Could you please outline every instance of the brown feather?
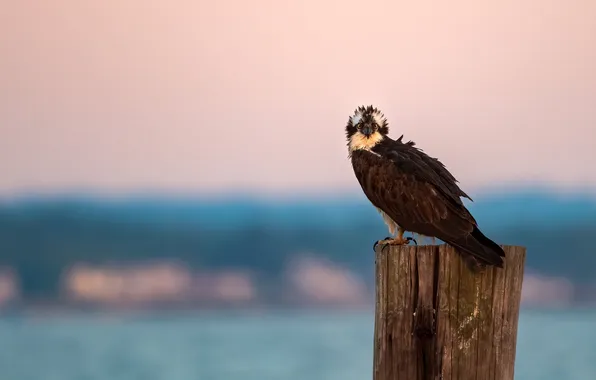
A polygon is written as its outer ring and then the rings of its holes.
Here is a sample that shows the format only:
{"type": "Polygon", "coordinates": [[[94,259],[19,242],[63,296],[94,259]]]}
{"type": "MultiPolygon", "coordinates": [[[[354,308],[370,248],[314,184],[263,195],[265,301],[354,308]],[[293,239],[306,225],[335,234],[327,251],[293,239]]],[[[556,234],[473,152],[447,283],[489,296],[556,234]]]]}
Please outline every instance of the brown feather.
{"type": "Polygon", "coordinates": [[[463,204],[460,197],[467,196],[457,185],[455,179],[438,160],[428,156],[411,144],[401,143],[401,138],[397,142],[389,139],[387,143],[382,142],[374,147],[371,151],[359,150],[352,151],[352,163],[355,174],[365,194],[374,206],[381,210],[398,225],[408,231],[419,234],[438,238],[448,243],[453,242],[457,244],[459,249],[475,256],[483,262],[497,265],[501,262],[500,255],[488,248],[465,249],[468,239],[476,229],[477,225],[476,221],[463,204]]]}

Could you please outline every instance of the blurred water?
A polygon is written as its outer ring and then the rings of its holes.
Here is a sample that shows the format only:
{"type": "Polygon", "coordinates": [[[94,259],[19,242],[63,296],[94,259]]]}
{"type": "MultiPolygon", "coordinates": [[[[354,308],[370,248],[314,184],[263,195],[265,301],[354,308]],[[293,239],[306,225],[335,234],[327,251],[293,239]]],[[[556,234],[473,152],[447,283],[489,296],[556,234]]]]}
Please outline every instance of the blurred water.
{"type": "MultiPolygon", "coordinates": [[[[359,380],[371,378],[373,317],[371,313],[314,312],[308,313],[273,312],[260,315],[234,315],[223,313],[194,316],[128,318],[85,316],[62,318],[0,318],[0,379],[5,380],[158,380],[265,380],[270,379],[304,380],[359,380]]],[[[520,318],[516,380],[596,379],[596,311],[570,312],[523,312],[520,318]]]]}

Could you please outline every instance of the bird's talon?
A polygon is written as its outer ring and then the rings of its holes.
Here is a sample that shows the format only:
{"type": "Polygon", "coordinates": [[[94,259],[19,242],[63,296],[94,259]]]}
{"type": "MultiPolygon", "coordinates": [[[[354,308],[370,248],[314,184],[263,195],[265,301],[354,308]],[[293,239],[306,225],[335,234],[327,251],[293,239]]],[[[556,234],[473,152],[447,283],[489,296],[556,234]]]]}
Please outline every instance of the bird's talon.
{"type": "Polygon", "coordinates": [[[417,245],[418,245],[416,240],[414,238],[410,237],[405,237],[397,238],[387,237],[384,239],[376,241],[373,245],[373,250],[376,251],[378,245],[381,244],[383,245],[382,253],[388,245],[407,245],[412,241],[417,245]]]}
{"type": "Polygon", "coordinates": [[[412,241],[416,244],[414,245],[418,245],[416,239],[415,239],[411,237],[408,237],[404,240],[406,240],[406,244],[407,244],[411,241],[412,241]]]}
{"type": "Polygon", "coordinates": [[[391,237],[387,237],[381,240],[376,241],[373,246],[373,250],[376,251],[377,246],[380,244],[381,244],[385,247],[382,248],[384,249],[392,239],[391,237]]]}
{"type": "Polygon", "coordinates": [[[373,245],[373,251],[376,251],[378,245],[384,245],[383,242],[383,240],[380,240],[376,241],[373,245]]]}

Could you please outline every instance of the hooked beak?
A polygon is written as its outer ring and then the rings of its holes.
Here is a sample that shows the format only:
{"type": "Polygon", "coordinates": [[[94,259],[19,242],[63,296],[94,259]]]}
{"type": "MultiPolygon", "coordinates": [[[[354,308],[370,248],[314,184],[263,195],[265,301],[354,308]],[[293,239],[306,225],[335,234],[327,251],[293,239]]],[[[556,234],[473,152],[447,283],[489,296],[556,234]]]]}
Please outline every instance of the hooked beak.
{"type": "Polygon", "coordinates": [[[373,129],[369,126],[367,126],[369,125],[365,126],[361,129],[361,133],[365,135],[367,137],[371,137],[369,136],[373,133],[373,129]]]}

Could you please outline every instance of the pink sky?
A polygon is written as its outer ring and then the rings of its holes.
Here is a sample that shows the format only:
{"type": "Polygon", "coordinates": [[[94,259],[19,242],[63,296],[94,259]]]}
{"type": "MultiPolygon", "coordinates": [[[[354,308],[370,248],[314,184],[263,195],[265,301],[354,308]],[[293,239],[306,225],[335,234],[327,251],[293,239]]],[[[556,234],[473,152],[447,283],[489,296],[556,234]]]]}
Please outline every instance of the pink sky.
{"type": "Polygon", "coordinates": [[[85,189],[96,192],[132,192],[147,190],[199,193],[246,189],[281,193],[311,191],[339,192],[359,190],[348,160],[343,127],[355,106],[374,103],[388,116],[391,136],[412,139],[425,151],[440,158],[467,189],[492,186],[502,181],[540,181],[563,187],[596,187],[596,2],[555,0],[495,1],[369,1],[256,1],[74,0],[25,0],[6,3],[0,22],[0,196],[32,191],[57,192],[85,189]]]}

